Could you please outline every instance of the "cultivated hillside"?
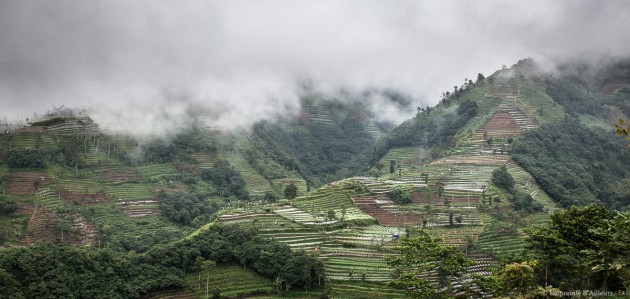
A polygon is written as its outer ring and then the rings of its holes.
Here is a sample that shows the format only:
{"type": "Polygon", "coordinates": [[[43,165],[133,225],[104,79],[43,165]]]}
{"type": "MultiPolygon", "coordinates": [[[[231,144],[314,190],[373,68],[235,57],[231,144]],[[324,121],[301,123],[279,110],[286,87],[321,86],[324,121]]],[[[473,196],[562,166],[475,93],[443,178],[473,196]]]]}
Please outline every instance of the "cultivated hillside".
{"type": "MultiPolygon", "coordinates": [[[[488,295],[474,279],[476,273],[486,277],[494,266],[524,260],[532,225],[548,223],[553,214],[572,205],[594,204],[625,211],[630,205],[630,155],[622,139],[614,135],[612,124],[620,118],[628,120],[630,108],[630,66],[621,62],[590,69],[585,66],[561,65],[556,73],[545,72],[528,58],[513,66],[455,87],[435,107],[418,107],[416,116],[395,127],[376,121],[378,111],[367,111],[360,102],[304,96],[299,117],[257,123],[249,133],[230,133],[211,130],[196,122],[187,129],[167,136],[135,136],[103,131],[88,116],[61,110],[0,135],[0,174],[3,194],[0,199],[0,279],[29,297],[41,294],[33,285],[47,278],[22,269],[35,262],[30,255],[49,251],[67,255],[67,270],[95,258],[101,263],[84,271],[96,274],[86,280],[101,278],[102,268],[116,269],[106,274],[133,282],[113,291],[121,296],[155,298],[193,298],[215,293],[228,297],[257,295],[314,298],[326,296],[338,298],[401,298],[405,293],[386,284],[396,276],[389,256],[398,256],[394,248],[420,227],[475,261],[462,278],[447,282],[451,293],[475,292],[488,295]],[[150,268],[151,275],[142,284],[141,268],[125,274],[119,262],[150,268]],[[71,245],[75,247],[39,244],[39,240],[71,245]],[[19,264],[1,254],[20,256],[19,264]],[[116,255],[111,266],[103,256],[116,255]]],[[[82,287],[57,280],[48,287],[59,295],[82,287]]],[[[421,276],[437,284],[440,276],[427,271],[421,276]]],[[[391,93],[392,101],[406,101],[391,93]]]]}

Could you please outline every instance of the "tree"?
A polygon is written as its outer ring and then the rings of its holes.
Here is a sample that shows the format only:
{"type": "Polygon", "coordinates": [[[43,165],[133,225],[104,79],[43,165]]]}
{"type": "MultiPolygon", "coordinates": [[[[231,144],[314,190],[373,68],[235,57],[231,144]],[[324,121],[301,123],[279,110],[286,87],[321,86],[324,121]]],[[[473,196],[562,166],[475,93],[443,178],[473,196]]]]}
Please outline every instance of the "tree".
{"type": "Polygon", "coordinates": [[[390,191],[386,193],[391,200],[398,204],[407,204],[411,203],[411,197],[410,192],[400,188],[395,188],[390,191]]]}
{"type": "Polygon", "coordinates": [[[0,297],[3,298],[13,299],[24,298],[22,292],[18,283],[11,274],[6,272],[0,267],[0,297]]]}
{"type": "Polygon", "coordinates": [[[613,219],[613,215],[605,208],[592,204],[584,207],[572,207],[566,210],[559,211],[551,215],[551,220],[548,225],[535,229],[530,233],[529,242],[529,247],[535,257],[539,257],[545,270],[545,279],[556,285],[564,284],[577,289],[584,289],[587,281],[592,284],[610,285],[613,281],[609,275],[602,278],[597,282],[598,277],[593,275],[591,271],[594,260],[587,253],[601,252],[603,255],[607,251],[603,244],[612,244],[611,235],[598,233],[609,229],[608,223],[613,219]],[[549,273],[552,268],[555,273],[549,273]]]}
{"type": "Polygon", "coordinates": [[[377,176],[380,176],[383,168],[386,167],[381,163],[377,163],[375,166],[375,167],[377,170],[377,176]]]}
{"type": "Polygon", "coordinates": [[[401,246],[394,248],[398,255],[386,257],[387,262],[394,270],[395,278],[389,284],[394,287],[405,290],[411,298],[436,298],[440,297],[439,288],[446,288],[450,289],[451,284],[451,280],[456,280],[462,277],[467,267],[471,266],[475,263],[466,257],[462,252],[458,251],[452,246],[440,245],[439,239],[433,238],[426,230],[420,229],[408,236],[401,238],[401,246]],[[438,286],[432,284],[427,278],[427,273],[437,275],[438,279],[438,286]]]}
{"type": "MultiPolygon", "coordinates": [[[[516,262],[508,264],[494,270],[488,275],[473,274],[474,283],[479,286],[482,291],[493,294],[494,296],[502,298],[508,295],[513,298],[533,298],[529,297],[536,292],[538,286],[536,280],[534,270],[537,264],[536,261],[526,261],[522,262],[516,262]]],[[[550,287],[545,289],[552,290],[550,287]]]]}
{"type": "Polygon", "coordinates": [[[515,183],[514,179],[511,174],[510,175],[505,166],[506,165],[502,166],[498,169],[494,170],[492,174],[492,183],[496,186],[500,188],[502,188],[509,192],[511,192],[514,188],[515,183]]]}
{"type": "Polygon", "coordinates": [[[285,187],[284,194],[285,198],[292,200],[293,199],[298,196],[297,195],[298,189],[294,182],[291,183],[285,187]]]}
{"type": "Polygon", "coordinates": [[[485,78],[485,77],[482,73],[478,73],[476,82],[478,83],[482,82],[485,78]]]}
{"type": "Polygon", "coordinates": [[[597,250],[589,249],[585,251],[589,259],[589,263],[592,267],[591,269],[596,272],[602,272],[611,271],[616,273],[622,281],[625,288],[630,287],[630,213],[625,213],[617,212],[613,219],[606,219],[604,228],[596,228],[591,231],[599,240],[595,242],[597,250]]]}
{"type": "Polygon", "coordinates": [[[395,165],[396,167],[396,161],[394,160],[390,160],[389,163],[390,163],[389,170],[390,174],[393,174],[395,172],[396,168],[395,165]]]}
{"type": "Polygon", "coordinates": [[[18,207],[17,203],[15,201],[11,200],[6,196],[4,195],[0,195],[0,214],[10,214],[16,211],[18,207]]]}

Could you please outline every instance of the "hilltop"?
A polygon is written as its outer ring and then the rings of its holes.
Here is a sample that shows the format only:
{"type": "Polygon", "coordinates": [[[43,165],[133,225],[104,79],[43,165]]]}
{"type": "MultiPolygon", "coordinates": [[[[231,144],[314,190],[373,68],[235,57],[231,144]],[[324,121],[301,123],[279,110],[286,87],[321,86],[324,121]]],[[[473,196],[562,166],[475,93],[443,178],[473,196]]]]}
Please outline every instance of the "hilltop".
{"type": "MultiPolygon", "coordinates": [[[[481,74],[444,94],[440,102],[434,107],[418,107],[416,116],[396,126],[383,122],[360,102],[312,95],[302,98],[300,116],[257,123],[250,132],[229,133],[213,130],[194,120],[189,128],[166,136],[136,136],[103,130],[86,115],[60,111],[0,135],[0,172],[3,193],[0,220],[0,241],[7,252],[44,240],[117,253],[126,261],[156,262],[172,253],[181,262],[163,261],[163,265],[177,269],[167,282],[119,292],[134,296],[159,291],[151,296],[201,297],[209,290],[200,283],[202,275],[224,296],[272,294],[298,286],[310,291],[308,296],[297,290],[290,296],[358,298],[368,296],[402,297],[404,293],[385,284],[392,279],[392,269],[385,259],[414,228],[423,228],[443,243],[463,252],[477,263],[467,268],[467,278],[490,272],[493,267],[522,259],[532,224],[547,224],[555,213],[573,205],[584,206],[593,203],[616,211],[630,208],[630,156],[623,139],[614,135],[613,123],[630,115],[630,65],[622,61],[595,68],[580,64],[560,65],[555,72],[546,72],[529,58],[486,77],[481,74]],[[199,252],[200,244],[219,232],[226,233],[224,244],[246,237],[248,243],[262,235],[269,255],[291,252],[309,269],[266,269],[258,264],[268,258],[234,245],[229,250],[211,242],[213,252],[199,252]],[[211,260],[217,263],[208,270],[204,263],[211,260]],[[293,271],[309,272],[299,278],[293,271]]],[[[24,294],[35,295],[23,273],[0,262],[1,274],[12,278],[24,294]]],[[[453,281],[453,290],[480,289],[476,284],[453,281]]],[[[406,102],[393,93],[391,100],[406,102]]],[[[155,273],[169,272],[157,267],[155,273]]]]}

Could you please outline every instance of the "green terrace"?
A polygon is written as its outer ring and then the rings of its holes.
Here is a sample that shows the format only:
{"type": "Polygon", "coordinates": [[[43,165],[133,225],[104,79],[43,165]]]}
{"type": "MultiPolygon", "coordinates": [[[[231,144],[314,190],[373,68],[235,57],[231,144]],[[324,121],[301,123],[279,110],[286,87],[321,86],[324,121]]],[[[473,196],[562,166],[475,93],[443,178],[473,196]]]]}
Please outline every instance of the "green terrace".
{"type": "Polygon", "coordinates": [[[391,279],[392,270],[387,264],[384,257],[384,253],[375,249],[358,247],[352,248],[348,248],[342,247],[331,250],[323,246],[321,250],[320,258],[324,263],[327,277],[334,281],[362,281],[385,282],[391,279]]]}
{"type": "Polygon", "coordinates": [[[382,225],[371,225],[366,227],[356,227],[345,229],[337,230],[327,233],[327,237],[331,240],[342,243],[367,246],[380,246],[405,235],[405,231],[399,228],[380,226],[382,225]]]}
{"type": "Polygon", "coordinates": [[[515,225],[508,223],[501,223],[493,217],[484,213],[482,217],[486,223],[484,230],[478,237],[478,248],[501,259],[514,255],[520,254],[526,245],[525,235],[515,225]]]}
{"type": "Polygon", "coordinates": [[[221,298],[239,298],[248,297],[248,295],[271,294],[276,291],[273,281],[263,277],[251,271],[240,266],[219,265],[212,268],[208,273],[201,271],[195,273],[191,273],[186,276],[186,281],[189,288],[191,288],[198,298],[205,298],[206,290],[206,281],[208,284],[208,291],[210,297],[214,289],[219,289],[221,298]]]}
{"type": "Polygon", "coordinates": [[[150,182],[158,182],[165,179],[167,180],[172,177],[178,175],[179,173],[175,167],[172,163],[165,163],[163,164],[153,164],[137,167],[135,169],[136,173],[143,178],[150,182]]]}
{"type": "Polygon", "coordinates": [[[262,195],[266,192],[272,192],[273,189],[268,180],[257,172],[247,161],[241,152],[236,149],[230,149],[228,150],[219,150],[218,156],[226,160],[239,171],[245,182],[248,190],[251,195],[262,195]]]}
{"type": "Polygon", "coordinates": [[[404,294],[402,291],[390,288],[384,283],[353,281],[334,281],[332,284],[332,294],[330,298],[336,299],[359,298],[390,298],[394,299],[399,298],[405,298],[404,294]]]}

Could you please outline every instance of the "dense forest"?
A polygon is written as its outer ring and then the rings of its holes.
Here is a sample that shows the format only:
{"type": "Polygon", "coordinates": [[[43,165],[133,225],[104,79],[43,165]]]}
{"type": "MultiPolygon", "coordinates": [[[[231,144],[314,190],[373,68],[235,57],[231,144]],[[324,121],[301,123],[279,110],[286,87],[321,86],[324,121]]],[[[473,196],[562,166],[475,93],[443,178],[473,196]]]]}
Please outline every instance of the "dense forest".
{"type": "Polygon", "coordinates": [[[548,194],[565,207],[573,205],[586,205],[594,202],[602,204],[612,209],[624,209],[630,205],[630,193],[627,187],[627,181],[630,174],[630,152],[625,148],[622,140],[615,136],[609,131],[595,130],[585,126],[574,119],[568,119],[562,122],[554,124],[546,124],[525,134],[514,143],[513,159],[529,171],[548,194]]]}
{"type": "Polygon", "coordinates": [[[262,122],[254,126],[252,136],[255,143],[259,149],[270,155],[280,164],[291,170],[296,170],[315,186],[319,185],[333,178],[338,179],[351,175],[350,171],[352,159],[373,144],[373,138],[366,130],[358,118],[353,115],[344,115],[339,121],[338,125],[314,122],[306,126],[290,126],[280,123],[262,122]]]}

